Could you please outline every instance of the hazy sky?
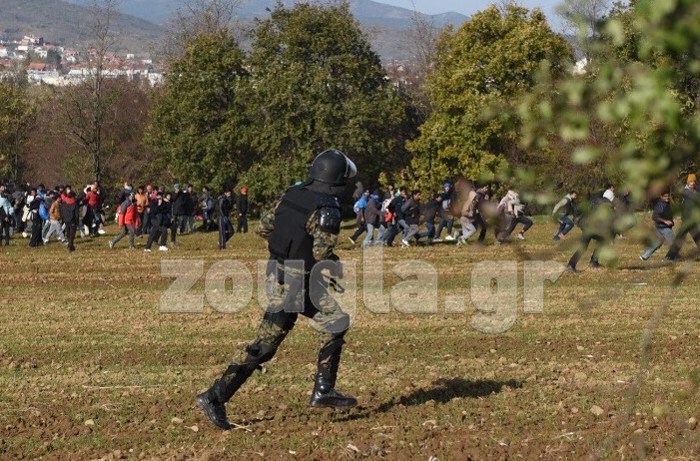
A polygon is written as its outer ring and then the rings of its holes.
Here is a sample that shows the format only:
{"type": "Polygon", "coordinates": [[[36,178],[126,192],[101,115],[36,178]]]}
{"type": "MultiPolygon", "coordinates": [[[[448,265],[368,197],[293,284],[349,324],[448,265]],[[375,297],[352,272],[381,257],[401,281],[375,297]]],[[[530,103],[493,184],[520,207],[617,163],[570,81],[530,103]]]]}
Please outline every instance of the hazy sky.
{"type": "MultiPolygon", "coordinates": [[[[469,16],[484,9],[494,3],[499,4],[499,0],[374,0],[383,3],[398,6],[428,14],[435,14],[449,12],[451,11],[461,13],[469,16]]],[[[560,22],[556,16],[555,11],[556,6],[563,2],[560,0],[518,0],[519,4],[531,9],[535,8],[539,8],[544,11],[550,23],[555,27],[560,22]]]]}

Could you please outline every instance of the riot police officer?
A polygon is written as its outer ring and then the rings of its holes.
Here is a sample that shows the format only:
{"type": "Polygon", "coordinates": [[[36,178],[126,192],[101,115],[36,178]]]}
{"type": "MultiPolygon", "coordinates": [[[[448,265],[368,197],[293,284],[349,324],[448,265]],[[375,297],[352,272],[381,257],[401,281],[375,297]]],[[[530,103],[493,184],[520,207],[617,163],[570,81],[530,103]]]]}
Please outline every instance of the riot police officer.
{"type": "Polygon", "coordinates": [[[346,155],[337,150],[329,149],[317,155],[310,168],[309,180],[284,192],[273,211],[262,216],[259,234],[267,238],[270,257],[268,265],[266,287],[270,300],[255,340],[237,354],[222,376],[205,392],[197,396],[197,402],[212,422],[221,429],[230,429],[224,405],[261,364],[270,360],[294,325],[300,313],[312,320],[315,328],[320,332],[322,345],[319,352],[315,384],[310,403],[313,407],[351,408],[357,404],[357,400],[336,390],[335,386],[344,337],[350,325],[350,318],[328,292],[328,279],[320,276],[320,268],[326,268],[334,278],[342,278],[342,266],[333,251],[340,231],[341,211],[337,196],[345,189],[348,179],[357,175],[356,166],[346,155]]]}

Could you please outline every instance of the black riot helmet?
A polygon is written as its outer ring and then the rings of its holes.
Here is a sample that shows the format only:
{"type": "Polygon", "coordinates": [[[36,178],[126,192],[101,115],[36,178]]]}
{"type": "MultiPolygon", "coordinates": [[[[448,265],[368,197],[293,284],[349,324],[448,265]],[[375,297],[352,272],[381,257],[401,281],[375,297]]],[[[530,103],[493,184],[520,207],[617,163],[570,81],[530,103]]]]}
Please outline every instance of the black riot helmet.
{"type": "Polygon", "coordinates": [[[339,151],[334,149],[329,149],[318,154],[312,163],[309,175],[312,180],[335,186],[341,186],[346,184],[347,179],[354,177],[357,173],[357,169],[355,165],[346,155],[339,151]]]}

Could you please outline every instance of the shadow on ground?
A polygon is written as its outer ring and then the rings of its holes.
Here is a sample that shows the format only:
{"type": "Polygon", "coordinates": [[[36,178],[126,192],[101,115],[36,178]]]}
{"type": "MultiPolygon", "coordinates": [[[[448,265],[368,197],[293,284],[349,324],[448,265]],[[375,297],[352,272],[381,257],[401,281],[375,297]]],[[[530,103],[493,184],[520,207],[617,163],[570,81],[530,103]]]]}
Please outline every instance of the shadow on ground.
{"type": "Polygon", "coordinates": [[[359,406],[360,412],[343,416],[340,420],[353,420],[367,418],[373,413],[386,413],[397,405],[410,406],[418,406],[430,401],[443,404],[457,398],[478,398],[501,392],[505,386],[515,389],[523,387],[522,381],[512,380],[497,381],[493,380],[467,380],[460,378],[442,378],[433,382],[433,387],[429,389],[418,389],[408,395],[394,398],[374,409],[359,406]]]}
{"type": "Polygon", "coordinates": [[[514,380],[501,381],[489,380],[467,380],[460,378],[454,378],[450,379],[442,378],[433,382],[433,387],[429,389],[418,389],[410,394],[390,401],[383,404],[378,408],[378,412],[385,412],[397,405],[412,406],[421,405],[431,400],[437,403],[446,403],[455,398],[475,398],[487,396],[495,393],[499,393],[505,386],[512,388],[522,388],[522,382],[514,380]]]}

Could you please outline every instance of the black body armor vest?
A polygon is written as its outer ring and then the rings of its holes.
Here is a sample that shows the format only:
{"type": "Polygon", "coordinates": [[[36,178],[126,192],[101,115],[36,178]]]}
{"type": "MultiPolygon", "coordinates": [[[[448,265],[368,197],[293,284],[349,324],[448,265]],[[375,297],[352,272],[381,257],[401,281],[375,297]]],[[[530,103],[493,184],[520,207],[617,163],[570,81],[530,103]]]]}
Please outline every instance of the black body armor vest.
{"type": "Polygon", "coordinates": [[[307,233],[306,226],[312,213],[318,209],[321,209],[319,226],[325,231],[337,234],[340,229],[340,208],[337,198],[331,195],[315,192],[303,187],[295,187],[288,190],[283,196],[281,202],[275,211],[274,228],[268,240],[268,247],[272,257],[278,261],[291,260],[303,260],[305,271],[309,272],[316,262],[313,256],[313,236],[307,233]],[[323,225],[329,214],[337,216],[337,226],[333,225],[329,228],[323,225]]]}

